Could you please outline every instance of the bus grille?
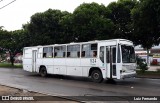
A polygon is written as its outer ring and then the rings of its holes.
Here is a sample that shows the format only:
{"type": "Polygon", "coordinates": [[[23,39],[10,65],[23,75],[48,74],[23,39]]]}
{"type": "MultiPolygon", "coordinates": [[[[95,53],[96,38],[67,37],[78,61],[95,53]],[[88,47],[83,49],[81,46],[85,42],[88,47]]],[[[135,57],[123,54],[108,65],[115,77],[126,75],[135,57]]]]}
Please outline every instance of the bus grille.
{"type": "Polygon", "coordinates": [[[135,71],[136,67],[137,66],[129,65],[124,65],[122,66],[126,68],[126,72],[131,72],[135,71]]]}

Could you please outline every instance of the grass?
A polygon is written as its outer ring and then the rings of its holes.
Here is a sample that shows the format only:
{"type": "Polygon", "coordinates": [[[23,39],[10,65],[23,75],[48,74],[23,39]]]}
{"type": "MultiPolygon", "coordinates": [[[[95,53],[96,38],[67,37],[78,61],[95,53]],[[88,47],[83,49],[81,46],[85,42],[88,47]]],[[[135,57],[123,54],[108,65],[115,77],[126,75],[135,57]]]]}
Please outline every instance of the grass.
{"type": "Polygon", "coordinates": [[[160,78],[160,70],[156,71],[147,71],[143,72],[139,70],[135,71],[137,72],[137,76],[139,77],[143,77],[156,78],[160,78]]]}
{"type": "Polygon", "coordinates": [[[145,71],[144,73],[139,70],[135,71],[138,73],[136,74],[159,74],[160,76],[160,70],[156,71],[145,71]]]}
{"type": "Polygon", "coordinates": [[[14,64],[14,66],[11,65],[11,63],[0,63],[0,67],[7,68],[22,68],[22,64],[14,64]]]}

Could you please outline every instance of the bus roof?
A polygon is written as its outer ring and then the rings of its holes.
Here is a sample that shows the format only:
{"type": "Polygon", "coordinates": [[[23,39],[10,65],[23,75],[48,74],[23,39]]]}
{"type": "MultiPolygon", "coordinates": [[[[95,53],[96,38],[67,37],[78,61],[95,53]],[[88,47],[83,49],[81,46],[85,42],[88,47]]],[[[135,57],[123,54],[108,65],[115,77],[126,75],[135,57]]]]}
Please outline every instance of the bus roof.
{"type": "Polygon", "coordinates": [[[26,48],[32,48],[36,47],[34,48],[39,47],[52,46],[60,46],[67,45],[80,44],[93,43],[106,42],[112,41],[116,41],[121,42],[119,41],[124,41],[128,42],[133,43],[132,41],[125,39],[110,39],[106,40],[97,40],[85,42],[74,42],[63,44],[58,44],[44,45],[33,46],[27,47],[23,47],[26,48]]]}

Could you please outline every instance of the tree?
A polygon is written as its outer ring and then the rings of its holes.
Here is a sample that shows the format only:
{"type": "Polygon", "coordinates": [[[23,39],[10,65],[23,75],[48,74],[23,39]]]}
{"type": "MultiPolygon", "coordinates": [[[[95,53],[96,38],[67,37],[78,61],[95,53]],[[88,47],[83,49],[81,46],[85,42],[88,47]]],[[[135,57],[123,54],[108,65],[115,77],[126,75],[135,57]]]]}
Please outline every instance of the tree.
{"type": "Polygon", "coordinates": [[[113,2],[108,5],[107,7],[110,11],[110,13],[108,17],[109,18],[113,21],[114,25],[114,32],[112,38],[121,38],[128,39],[133,41],[134,39],[133,32],[132,21],[133,21],[131,17],[131,11],[137,4],[137,0],[118,0],[117,2],[113,2]]]}
{"type": "MultiPolygon", "coordinates": [[[[7,38],[8,32],[5,30],[3,30],[3,26],[0,26],[0,42],[2,40],[5,35],[7,38]]],[[[4,60],[5,58],[4,59],[5,55],[4,57],[5,53],[6,53],[4,48],[2,48],[1,44],[0,46],[0,60],[4,60]]]]}
{"type": "Polygon", "coordinates": [[[90,3],[92,4],[84,3],[77,7],[73,13],[73,17],[72,20],[73,24],[73,29],[74,41],[86,41],[100,39],[108,39],[112,32],[113,28],[113,23],[105,16],[108,14],[108,10],[104,5],[100,5],[96,3],[90,3]]]}
{"type": "Polygon", "coordinates": [[[29,22],[25,27],[28,32],[28,37],[31,45],[42,45],[51,44],[60,43],[61,41],[60,36],[62,32],[63,34],[63,30],[60,23],[61,19],[62,18],[70,13],[66,12],[61,12],[60,10],[56,10],[48,9],[48,10],[42,13],[37,13],[31,16],[30,24],[29,22]]]}
{"type": "Polygon", "coordinates": [[[4,52],[3,48],[0,48],[0,62],[4,60],[5,60],[6,55],[5,57],[5,50],[4,52]]]}
{"type": "Polygon", "coordinates": [[[3,26],[0,26],[0,30],[3,30],[3,26]]]}
{"type": "Polygon", "coordinates": [[[75,41],[75,37],[73,31],[74,26],[73,23],[73,15],[72,14],[68,14],[64,16],[63,16],[60,21],[60,26],[61,24],[62,30],[64,32],[61,32],[60,39],[61,39],[61,43],[69,43],[75,41]]]}
{"type": "Polygon", "coordinates": [[[10,32],[6,31],[3,31],[3,34],[1,31],[0,35],[1,39],[0,40],[0,45],[2,50],[9,53],[10,55],[10,60],[13,66],[14,64],[14,58],[16,54],[22,52],[22,48],[23,48],[25,44],[24,31],[22,30],[17,30],[15,31],[10,32]]]}
{"type": "MultiPolygon", "coordinates": [[[[140,0],[138,3],[138,4],[132,11],[133,24],[134,30],[135,40],[133,41],[137,44],[141,44],[143,48],[146,48],[148,52],[147,54],[149,54],[149,49],[154,45],[158,45],[160,41],[160,1],[158,0],[140,0]]],[[[147,64],[149,64],[149,56],[147,56],[147,64]]]]}

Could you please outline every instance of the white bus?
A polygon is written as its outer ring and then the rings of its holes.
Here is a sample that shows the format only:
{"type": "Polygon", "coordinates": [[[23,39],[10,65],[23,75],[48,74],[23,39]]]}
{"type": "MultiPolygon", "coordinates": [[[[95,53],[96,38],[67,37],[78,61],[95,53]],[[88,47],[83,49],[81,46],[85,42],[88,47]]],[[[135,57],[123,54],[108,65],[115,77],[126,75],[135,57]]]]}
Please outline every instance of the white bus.
{"type": "Polygon", "coordinates": [[[135,53],[134,49],[133,44],[131,41],[124,39],[111,39],[109,40],[105,40],[85,42],[78,43],[60,44],[49,45],[43,46],[25,47],[23,51],[23,69],[30,72],[35,72],[39,73],[43,77],[49,74],[69,75],[74,76],[91,77],[94,82],[100,82],[104,79],[121,79],[130,77],[134,77],[136,74],[136,66],[135,53]]]}

